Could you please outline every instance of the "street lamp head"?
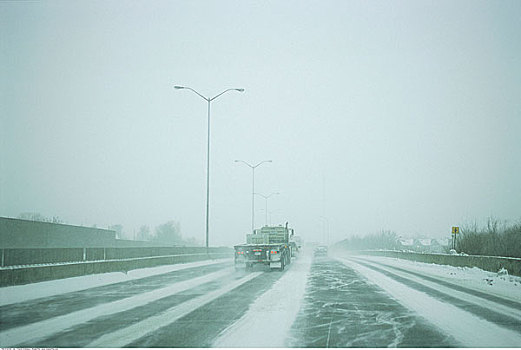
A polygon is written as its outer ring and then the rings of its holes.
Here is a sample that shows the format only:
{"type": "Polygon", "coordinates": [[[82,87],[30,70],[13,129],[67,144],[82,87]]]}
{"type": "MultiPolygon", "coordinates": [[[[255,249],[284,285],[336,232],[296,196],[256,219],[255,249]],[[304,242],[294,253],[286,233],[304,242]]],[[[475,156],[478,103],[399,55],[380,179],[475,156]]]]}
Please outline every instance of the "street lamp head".
{"type": "Polygon", "coordinates": [[[242,88],[238,88],[234,90],[241,92],[242,92],[246,91],[242,88]]]}
{"type": "Polygon", "coordinates": [[[185,89],[185,87],[183,86],[177,86],[177,85],[173,87],[176,89],[185,89]]]}

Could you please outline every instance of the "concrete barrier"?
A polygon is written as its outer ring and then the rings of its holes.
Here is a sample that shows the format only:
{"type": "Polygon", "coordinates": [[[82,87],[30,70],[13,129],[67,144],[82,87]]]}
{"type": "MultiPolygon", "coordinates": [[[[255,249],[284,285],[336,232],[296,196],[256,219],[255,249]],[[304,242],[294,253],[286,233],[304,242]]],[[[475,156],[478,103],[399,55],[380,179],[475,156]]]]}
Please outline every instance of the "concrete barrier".
{"type": "MultiPolygon", "coordinates": [[[[41,264],[78,262],[89,261],[108,260],[127,259],[160,256],[188,254],[192,254],[206,252],[206,247],[175,247],[156,246],[152,247],[104,247],[100,248],[96,247],[70,248],[6,248],[0,249],[1,259],[1,267],[41,264]]],[[[209,250],[214,253],[224,249],[224,251],[231,248],[221,247],[213,247],[209,250]]]]}
{"type": "Polygon", "coordinates": [[[218,251],[210,252],[209,254],[203,253],[182,254],[162,256],[100,261],[90,261],[40,266],[4,268],[0,270],[0,287],[10,286],[79,276],[112,272],[125,272],[135,269],[199,261],[212,259],[229,258],[233,257],[233,249],[218,248],[218,251]]]}
{"type": "Polygon", "coordinates": [[[356,253],[370,255],[391,257],[415,261],[460,267],[476,267],[486,271],[497,272],[503,268],[507,270],[510,275],[521,276],[521,259],[516,258],[485,256],[467,255],[431,254],[416,253],[412,252],[390,251],[373,251],[367,250],[365,251],[359,251],[356,253]]]}

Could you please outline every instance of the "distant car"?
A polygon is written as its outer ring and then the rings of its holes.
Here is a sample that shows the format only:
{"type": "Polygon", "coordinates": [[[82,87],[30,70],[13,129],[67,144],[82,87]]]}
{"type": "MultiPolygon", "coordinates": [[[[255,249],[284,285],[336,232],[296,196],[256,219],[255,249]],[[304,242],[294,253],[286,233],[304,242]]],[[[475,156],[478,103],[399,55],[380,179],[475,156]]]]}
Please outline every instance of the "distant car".
{"type": "Polygon", "coordinates": [[[314,253],[317,256],[326,256],[328,252],[328,247],[326,246],[319,246],[315,248],[314,253]]]}

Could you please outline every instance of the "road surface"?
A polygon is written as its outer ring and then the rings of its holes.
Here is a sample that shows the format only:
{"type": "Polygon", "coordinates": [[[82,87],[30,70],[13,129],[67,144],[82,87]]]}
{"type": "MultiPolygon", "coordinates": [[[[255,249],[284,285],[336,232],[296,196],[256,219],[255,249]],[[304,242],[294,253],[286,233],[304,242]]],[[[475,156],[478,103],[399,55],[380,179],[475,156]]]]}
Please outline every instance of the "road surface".
{"type": "Polygon", "coordinates": [[[336,257],[316,256],[309,253],[293,260],[284,273],[258,267],[250,271],[235,271],[232,261],[224,260],[176,265],[172,268],[148,269],[116,275],[111,279],[103,280],[103,276],[82,277],[0,289],[0,346],[5,347],[327,347],[518,347],[521,342],[521,297],[510,297],[458,282],[457,278],[450,279],[435,274],[416,263],[387,258],[344,256],[336,257]]]}

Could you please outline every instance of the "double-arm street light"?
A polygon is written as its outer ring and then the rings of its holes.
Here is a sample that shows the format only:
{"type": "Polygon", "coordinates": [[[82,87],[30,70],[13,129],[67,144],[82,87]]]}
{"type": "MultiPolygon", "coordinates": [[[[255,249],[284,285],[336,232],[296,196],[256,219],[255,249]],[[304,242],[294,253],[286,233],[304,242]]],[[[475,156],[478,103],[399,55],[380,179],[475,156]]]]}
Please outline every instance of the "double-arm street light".
{"type": "Polygon", "coordinates": [[[211,102],[227,92],[232,91],[244,92],[244,89],[240,88],[233,88],[227,89],[216,95],[210,98],[206,97],[195,90],[189,87],[175,85],[174,88],[177,89],[186,89],[192,91],[207,102],[207,151],[206,188],[206,245],[207,251],[209,246],[209,195],[210,173],[210,118],[211,102]]]}
{"type": "Polygon", "coordinates": [[[259,193],[254,193],[264,198],[265,200],[265,226],[269,225],[268,224],[268,200],[271,196],[275,195],[279,195],[280,194],[279,192],[275,192],[268,195],[267,196],[259,193]]]}
{"type": "Polygon", "coordinates": [[[252,234],[254,231],[254,203],[255,185],[255,169],[263,163],[272,162],[272,160],[265,160],[255,165],[252,165],[242,160],[235,160],[235,162],[241,162],[245,164],[252,169],[252,234]]]}

